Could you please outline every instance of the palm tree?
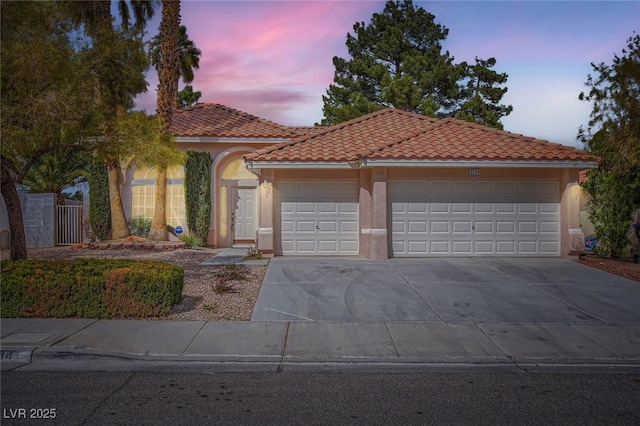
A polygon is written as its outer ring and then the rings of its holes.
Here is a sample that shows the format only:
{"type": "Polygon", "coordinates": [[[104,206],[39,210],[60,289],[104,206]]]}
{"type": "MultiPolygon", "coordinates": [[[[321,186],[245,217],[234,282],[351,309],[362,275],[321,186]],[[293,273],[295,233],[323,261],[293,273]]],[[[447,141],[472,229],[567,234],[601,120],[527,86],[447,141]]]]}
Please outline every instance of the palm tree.
{"type": "MultiPolygon", "coordinates": [[[[84,24],[87,32],[94,40],[94,49],[110,52],[114,39],[113,18],[111,12],[111,0],[97,0],[95,1],[60,1],[61,5],[65,8],[69,17],[76,22],[84,24]]],[[[114,92],[128,85],[114,84],[119,77],[119,73],[109,72],[96,72],[96,93],[97,103],[102,105],[104,109],[103,116],[104,123],[103,144],[108,148],[119,110],[126,109],[135,95],[147,89],[142,73],[137,84],[129,84],[124,93],[114,92]]],[[[112,235],[114,239],[123,238],[129,235],[120,192],[120,183],[121,169],[119,160],[115,154],[105,154],[104,160],[108,168],[110,205],[112,222],[112,235]]],[[[124,0],[118,0],[118,8],[122,21],[123,29],[128,30],[131,17],[130,8],[133,13],[134,19],[134,29],[140,30],[144,28],[148,19],[153,16],[158,0],[132,0],[128,3],[124,0]]],[[[99,59],[105,64],[100,64],[95,68],[108,70],[111,62],[122,60],[121,56],[117,58],[106,57],[99,59]]]]}
{"type": "Polygon", "coordinates": [[[198,103],[198,101],[203,94],[199,91],[193,91],[193,87],[190,85],[186,85],[178,94],[178,108],[186,108],[193,105],[198,103]]]}
{"type": "MultiPolygon", "coordinates": [[[[163,135],[162,140],[171,140],[169,132],[173,110],[177,109],[178,87],[178,82],[180,75],[180,52],[178,48],[180,20],[180,0],[162,0],[162,17],[160,26],[161,48],[161,55],[158,67],[159,79],[157,102],[157,114],[163,126],[163,135]]],[[[166,202],[167,164],[159,164],[156,182],[156,190],[152,225],[149,235],[150,239],[163,241],[169,239],[166,227],[166,202]]]]}
{"type": "Polygon", "coordinates": [[[72,187],[79,177],[86,176],[86,171],[90,157],[88,153],[69,149],[62,151],[54,151],[39,158],[34,164],[27,174],[23,182],[33,193],[55,193],[58,206],[64,204],[63,190],[72,187]]]}
{"type": "MultiPolygon", "coordinates": [[[[184,83],[188,85],[194,81],[194,69],[199,69],[199,61],[201,54],[201,50],[197,48],[194,42],[189,39],[186,26],[180,24],[178,34],[178,49],[180,53],[179,66],[179,75],[184,83]]],[[[158,33],[149,43],[149,53],[152,65],[159,71],[159,66],[161,61],[162,53],[161,44],[162,46],[162,33],[158,33]]]]}

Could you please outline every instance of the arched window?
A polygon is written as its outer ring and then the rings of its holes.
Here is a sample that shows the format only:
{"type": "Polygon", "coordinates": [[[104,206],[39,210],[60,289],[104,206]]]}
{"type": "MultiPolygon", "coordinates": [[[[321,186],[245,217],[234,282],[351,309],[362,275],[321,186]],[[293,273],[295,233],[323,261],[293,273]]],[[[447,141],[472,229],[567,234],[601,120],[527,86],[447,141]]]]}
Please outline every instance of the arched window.
{"type": "MultiPolygon", "coordinates": [[[[153,167],[138,166],[134,171],[132,183],[132,217],[142,216],[151,218],[153,214],[155,198],[155,189],[157,174],[157,169],[153,167]]],[[[186,229],[185,214],[184,189],[184,170],[182,166],[177,166],[167,169],[167,191],[166,195],[167,215],[167,223],[173,226],[181,225],[186,229]]]]}
{"type": "Polygon", "coordinates": [[[220,176],[222,180],[254,180],[258,178],[247,169],[242,158],[238,157],[238,158],[232,160],[227,164],[223,168],[220,176]]]}

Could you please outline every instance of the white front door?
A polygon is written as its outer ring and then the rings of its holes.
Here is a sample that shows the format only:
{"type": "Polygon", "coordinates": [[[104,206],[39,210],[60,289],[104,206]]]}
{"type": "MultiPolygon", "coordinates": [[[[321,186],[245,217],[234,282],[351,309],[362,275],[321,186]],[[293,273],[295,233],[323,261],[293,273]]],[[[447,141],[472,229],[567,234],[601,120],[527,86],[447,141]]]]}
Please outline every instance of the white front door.
{"type": "Polygon", "coordinates": [[[233,187],[233,209],[231,222],[232,232],[234,236],[234,241],[243,242],[255,241],[256,221],[256,188],[251,188],[233,187]]]}

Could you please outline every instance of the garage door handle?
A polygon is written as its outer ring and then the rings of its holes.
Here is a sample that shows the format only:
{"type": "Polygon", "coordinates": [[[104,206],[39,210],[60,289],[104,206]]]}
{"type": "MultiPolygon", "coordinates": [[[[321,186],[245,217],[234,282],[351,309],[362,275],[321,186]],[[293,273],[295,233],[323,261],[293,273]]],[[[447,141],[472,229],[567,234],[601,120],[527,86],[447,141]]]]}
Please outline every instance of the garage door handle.
{"type": "Polygon", "coordinates": [[[318,225],[315,226],[318,231],[320,229],[318,225]]]}

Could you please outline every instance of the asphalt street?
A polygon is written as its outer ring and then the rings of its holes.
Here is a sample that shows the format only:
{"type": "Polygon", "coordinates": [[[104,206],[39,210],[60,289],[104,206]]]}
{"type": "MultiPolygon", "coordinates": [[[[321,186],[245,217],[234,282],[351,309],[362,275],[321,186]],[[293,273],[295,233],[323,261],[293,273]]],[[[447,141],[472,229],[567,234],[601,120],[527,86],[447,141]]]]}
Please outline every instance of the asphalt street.
{"type": "Polygon", "coordinates": [[[162,425],[166,424],[265,425],[319,425],[364,424],[368,425],[451,424],[461,425],[534,424],[640,424],[640,376],[627,374],[485,373],[481,372],[388,374],[369,373],[209,373],[203,372],[2,372],[2,425],[50,424],[73,425],[162,425]]]}

